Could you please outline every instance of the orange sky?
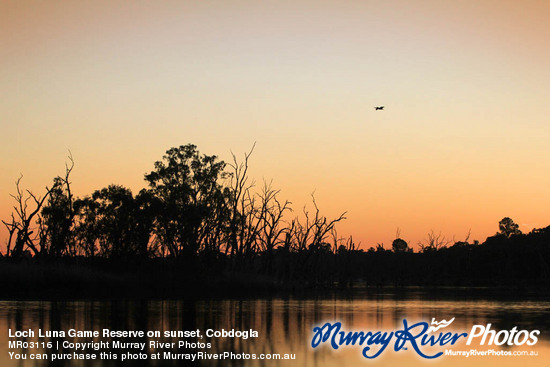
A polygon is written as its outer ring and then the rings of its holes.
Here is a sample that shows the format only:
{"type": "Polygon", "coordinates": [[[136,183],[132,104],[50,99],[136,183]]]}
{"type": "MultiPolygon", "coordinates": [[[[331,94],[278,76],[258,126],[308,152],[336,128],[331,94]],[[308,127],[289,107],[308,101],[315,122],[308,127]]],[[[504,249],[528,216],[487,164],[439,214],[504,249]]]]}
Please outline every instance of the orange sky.
{"type": "Polygon", "coordinates": [[[190,143],[197,144],[201,152],[229,159],[231,150],[240,154],[257,142],[250,173],[258,181],[271,178],[298,211],[315,189],[318,204],[327,215],[349,212],[339,230],[368,246],[381,242],[389,246],[398,226],[403,238],[416,245],[431,229],[460,241],[471,227],[473,239],[482,240],[496,232],[501,217],[510,216],[525,230],[550,225],[550,144],[550,67],[550,3],[542,1],[276,1],[106,1],[65,2],[5,1],[0,3],[0,110],[2,133],[0,170],[0,218],[8,218],[15,179],[22,173],[24,186],[38,192],[63,170],[68,149],[76,160],[72,186],[80,196],[115,182],[137,190],[144,186],[143,176],[169,147],[190,143]],[[373,111],[375,105],[386,105],[385,111],[373,111]]]}

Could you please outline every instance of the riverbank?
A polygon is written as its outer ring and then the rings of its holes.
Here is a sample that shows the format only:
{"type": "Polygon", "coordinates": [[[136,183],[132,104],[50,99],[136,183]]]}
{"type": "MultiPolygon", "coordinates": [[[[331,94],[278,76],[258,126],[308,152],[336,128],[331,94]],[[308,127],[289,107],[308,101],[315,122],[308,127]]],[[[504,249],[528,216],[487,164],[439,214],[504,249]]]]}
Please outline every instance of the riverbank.
{"type": "Polygon", "coordinates": [[[101,259],[76,261],[72,259],[49,261],[40,261],[29,259],[17,262],[0,259],[0,278],[3,284],[0,290],[0,299],[43,299],[48,300],[71,299],[116,299],[120,298],[141,299],[195,299],[200,298],[296,296],[314,296],[318,294],[337,294],[344,297],[348,294],[366,293],[383,295],[386,290],[391,290],[392,294],[402,294],[406,296],[419,291],[436,298],[463,295],[470,297],[481,297],[500,298],[526,296],[538,298],[543,297],[550,297],[550,286],[542,282],[515,281],[507,283],[484,279],[466,285],[464,280],[458,284],[456,279],[438,280],[437,282],[419,281],[420,277],[399,281],[395,278],[374,282],[359,278],[348,280],[344,282],[333,281],[315,282],[297,279],[285,281],[252,270],[208,269],[197,263],[152,259],[119,262],[107,261],[101,259]]]}

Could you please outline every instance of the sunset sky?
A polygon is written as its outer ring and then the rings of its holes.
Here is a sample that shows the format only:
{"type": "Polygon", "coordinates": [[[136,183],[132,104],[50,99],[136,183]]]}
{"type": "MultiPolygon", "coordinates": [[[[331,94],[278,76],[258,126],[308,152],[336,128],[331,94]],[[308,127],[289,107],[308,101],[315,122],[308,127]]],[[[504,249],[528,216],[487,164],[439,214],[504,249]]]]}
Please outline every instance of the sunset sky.
{"type": "MultiPolygon", "coordinates": [[[[0,155],[0,219],[9,218],[15,181],[23,173],[22,185],[40,195],[55,175],[62,174],[69,149],[74,157],[73,189],[80,197],[112,183],[128,186],[135,192],[145,186],[143,178],[169,147],[195,143],[201,152],[229,160],[232,151],[240,156],[256,142],[249,174],[259,182],[270,179],[299,212],[313,191],[322,212],[331,217],[347,211],[347,220],[339,226],[341,235],[351,235],[366,248],[382,242],[388,247],[400,227],[401,236],[415,246],[431,230],[462,241],[471,228],[471,238],[481,241],[498,230],[498,221],[508,215],[525,231],[550,224],[550,2],[528,0],[400,1],[246,1],[30,1],[0,1],[0,155]],[[385,111],[373,110],[383,104],[385,111]]],[[[6,231],[1,228],[0,241],[4,244],[6,231]]]]}

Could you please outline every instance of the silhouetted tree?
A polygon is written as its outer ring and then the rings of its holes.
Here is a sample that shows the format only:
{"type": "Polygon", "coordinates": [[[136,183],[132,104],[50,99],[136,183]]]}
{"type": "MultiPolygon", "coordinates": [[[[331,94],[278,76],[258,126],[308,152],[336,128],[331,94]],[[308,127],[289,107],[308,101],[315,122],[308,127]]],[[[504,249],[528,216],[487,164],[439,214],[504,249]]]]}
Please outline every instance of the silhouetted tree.
{"type": "MultiPolygon", "coordinates": [[[[265,223],[262,227],[262,231],[260,240],[262,245],[261,250],[266,252],[268,258],[271,259],[275,248],[283,244],[284,240],[283,236],[285,229],[283,219],[285,212],[292,210],[290,206],[291,203],[287,200],[283,202],[278,199],[279,190],[274,190],[270,184],[264,183],[264,187],[260,197],[261,206],[265,209],[263,211],[265,215],[264,221],[265,223]]],[[[272,266],[270,261],[268,266],[272,266]]]]}
{"type": "Polygon", "coordinates": [[[100,218],[99,209],[99,203],[88,196],[86,197],[77,199],[74,204],[75,216],[75,223],[74,228],[76,245],[78,253],[87,257],[94,257],[97,255],[98,247],[98,238],[101,236],[98,222],[100,218]]]}
{"type": "Polygon", "coordinates": [[[293,250],[297,252],[303,252],[309,250],[309,249],[314,250],[324,244],[328,243],[327,237],[338,222],[345,219],[345,212],[336,218],[331,220],[321,214],[316,202],[315,198],[312,194],[312,200],[315,210],[313,216],[304,206],[303,213],[303,219],[296,217],[293,221],[293,250]]]}
{"type": "Polygon", "coordinates": [[[157,198],[154,197],[150,191],[143,189],[134,198],[133,212],[132,215],[134,220],[133,227],[133,244],[132,246],[135,251],[135,255],[140,256],[147,256],[155,254],[156,248],[149,249],[150,245],[158,246],[158,241],[151,241],[154,228],[154,221],[159,212],[162,208],[157,198]]]}
{"type": "Polygon", "coordinates": [[[16,257],[21,257],[29,251],[33,255],[38,255],[40,252],[40,242],[36,240],[40,237],[35,232],[35,225],[41,209],[46,201],[53,191],[57,190],[58,181],[54,181],[54,186],[51,188],[46,187],[46,192],[43,197],[36,196],[29,190],[23,190],[20,185],[22,177],[21,175],[16,182],[16,194],[11,195],[17,203],[13,206],[14,212],[11,213],[11,222],[2,221],[8,230],[9,235],[6,247],[6,256],[16,257]]]}
{"type": "Polygon", "coordinates": [[[195,145],[186,145],[168,150],[162,160],[155,163],[155,170],[145,176],[149,186],[134,196],[129,189],[119,185],[111,185],[82,198],[73,199],[69,179],[73,164],[67,165],[65,176],[56,177],[52,186],[42,198],[20,187],[21,177],[16,183],[15,206],[10,221],[2,221],[8,230],[7,255],[19,258],[34,255],[66,256],[60,264],[69,263],[76,257],[103,257],[111,261],[76,261],[85,266],[101,265],[102,270],[121,269],[125,272],[135,268],[131,263],[120,268],[123,259],[132,259],[137,256],[156,258],[148,262],[137,262],[146,272],[144,277],[156,288],[159,279],[181,279],[185,287],[191,283],[199,287],[222,278],[240,279],[253,278],[259,274],[275,284],[279,281],[292,286],[340,284],[344,287],[359,279],[370,285],[526,285],[531,284],[547,286],[550,282],[550,227],[536,229],[522,236],[518,225],[507,217],[499,222],[499,232],[481,245],[476,241],[469,243],[469,232],[465,240],[448,247],[450,241],[431,231],[425,240],[419,243],[422,252],[415,254],[398,230],[390,249],[385,249],[381,243],[365,252],[359,250],[352,237],[339,237],[335,225],[344,218],[345,213],[331,220],[322,215],[312,195],[314,211],[304,207],[303,213],[291,220],[285,218],[291,210],[290,202],[279,199],[279,192],[268,182],[256,192],[254,182],[248,178],[248,161],[254,146],[239,163],[234,154],[229,172],[225,171],[226,165],[215,156],[200,155],[195,145]],[[181,262],[157,257],[181,257],[192,261],[181,262]],[[185,282],[195,278],[198,282],[185,282]]]}
{"type": "Polygon", "coordinates": [[[410,251],[410,250],[406,241],[400,238],[396,238],[392,243],[392,248],[395,253],[401,253],[410,251]]]}
{"type": "Polygon", "coordinates": [[[254,149],[254,144],[250,151],[244,154],[244,160],[240,162],[232,152],[232,163],[228,164],[231,169],[229,184],[228,209],[229,207],[228,228],[228,242],[225,249],[226,253],[229,251],[230,255],[241,257],[245,251],[245,247],[250,247],[250,242],[255,240],[258,234],[261,229],[254,225],[254,219],[256,216],[256,203],[254,195],[250,192],[255,183],[249,181],[248,172],[248,161],[254,149]]]}
{"type": "Polygon", "coordinates": [[[510,236],[519,235],[523,233],[519,230],[519,225],[514,222],[511,218],[507,217],[504,217],[499,223],[499,227],[500,233],[508,238],[512,237],[510,236]]]}
{"type": "Polygon", "coordinates": [[[219,212],[219,207],[224,205],[226,194],[219,181],[227,176],[224,172],[225,163],[218,160],[216,156],[200,155],[195,145],[189,144],[175,148],[168,149],[162,161],[155,162],[155,170],[145,176],[145,180],[149,183],[151,195],[158,200],[162,208],[157,214],[155,230],[159,239],[170,255],[176,257],[184,254],[195,255],[208,235],[212,223],[219,223],[216,217],[219,212]]]}
{"type": "Polygon", "coordinates": [[[70,175],[74,167],[73,155],[69,155],[70,164],[66,164],[66,172],[64,177],[59,176],[54,179],[54,183],[47,201],[41,211],[41,215],[38,220],[40,228],[40,243],[41,253],[56,257],[67,254],[75,255],[73,224],[75,214],[73,205],[74,199],[71,190],[70,175]]]}
{"type": "Polygon", "coordinates": [[[436,234],[433,230],[428,233],[427,238],[420,242],[418,244],[422,252],[438,251],[446,247],[453,241],[449,240],[446,240],[442,233],[436,234]]]}
{"type": "Polygon", "coordinates": [[[83,212],[94,224],[87,229],[93,230],[93,234],[87,233],[82,238],[86,240],[88,252],[95,253],[96,245],[99,255],[109,258],[119,258],[133,256],[147,256],[147,247],[152,229],[153,217],[150,209],[148,193],[140,193],[135,199],[129,189],[118,185],[111,185],[105,188],[94,192],[91,197],[79,202],[78,207],[89,211],[88,213],[83,212]]]}

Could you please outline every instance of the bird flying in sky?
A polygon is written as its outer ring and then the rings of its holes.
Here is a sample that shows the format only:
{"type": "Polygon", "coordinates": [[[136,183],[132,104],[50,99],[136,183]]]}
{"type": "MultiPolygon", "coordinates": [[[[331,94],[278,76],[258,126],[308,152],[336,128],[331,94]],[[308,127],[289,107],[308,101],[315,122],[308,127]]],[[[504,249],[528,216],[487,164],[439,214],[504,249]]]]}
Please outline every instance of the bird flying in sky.
{"type": "Polygon", "coordinates": [[[378,106],[374,107],[375,109],[376,110],[384,110],[384,106],[378,106]]]}

